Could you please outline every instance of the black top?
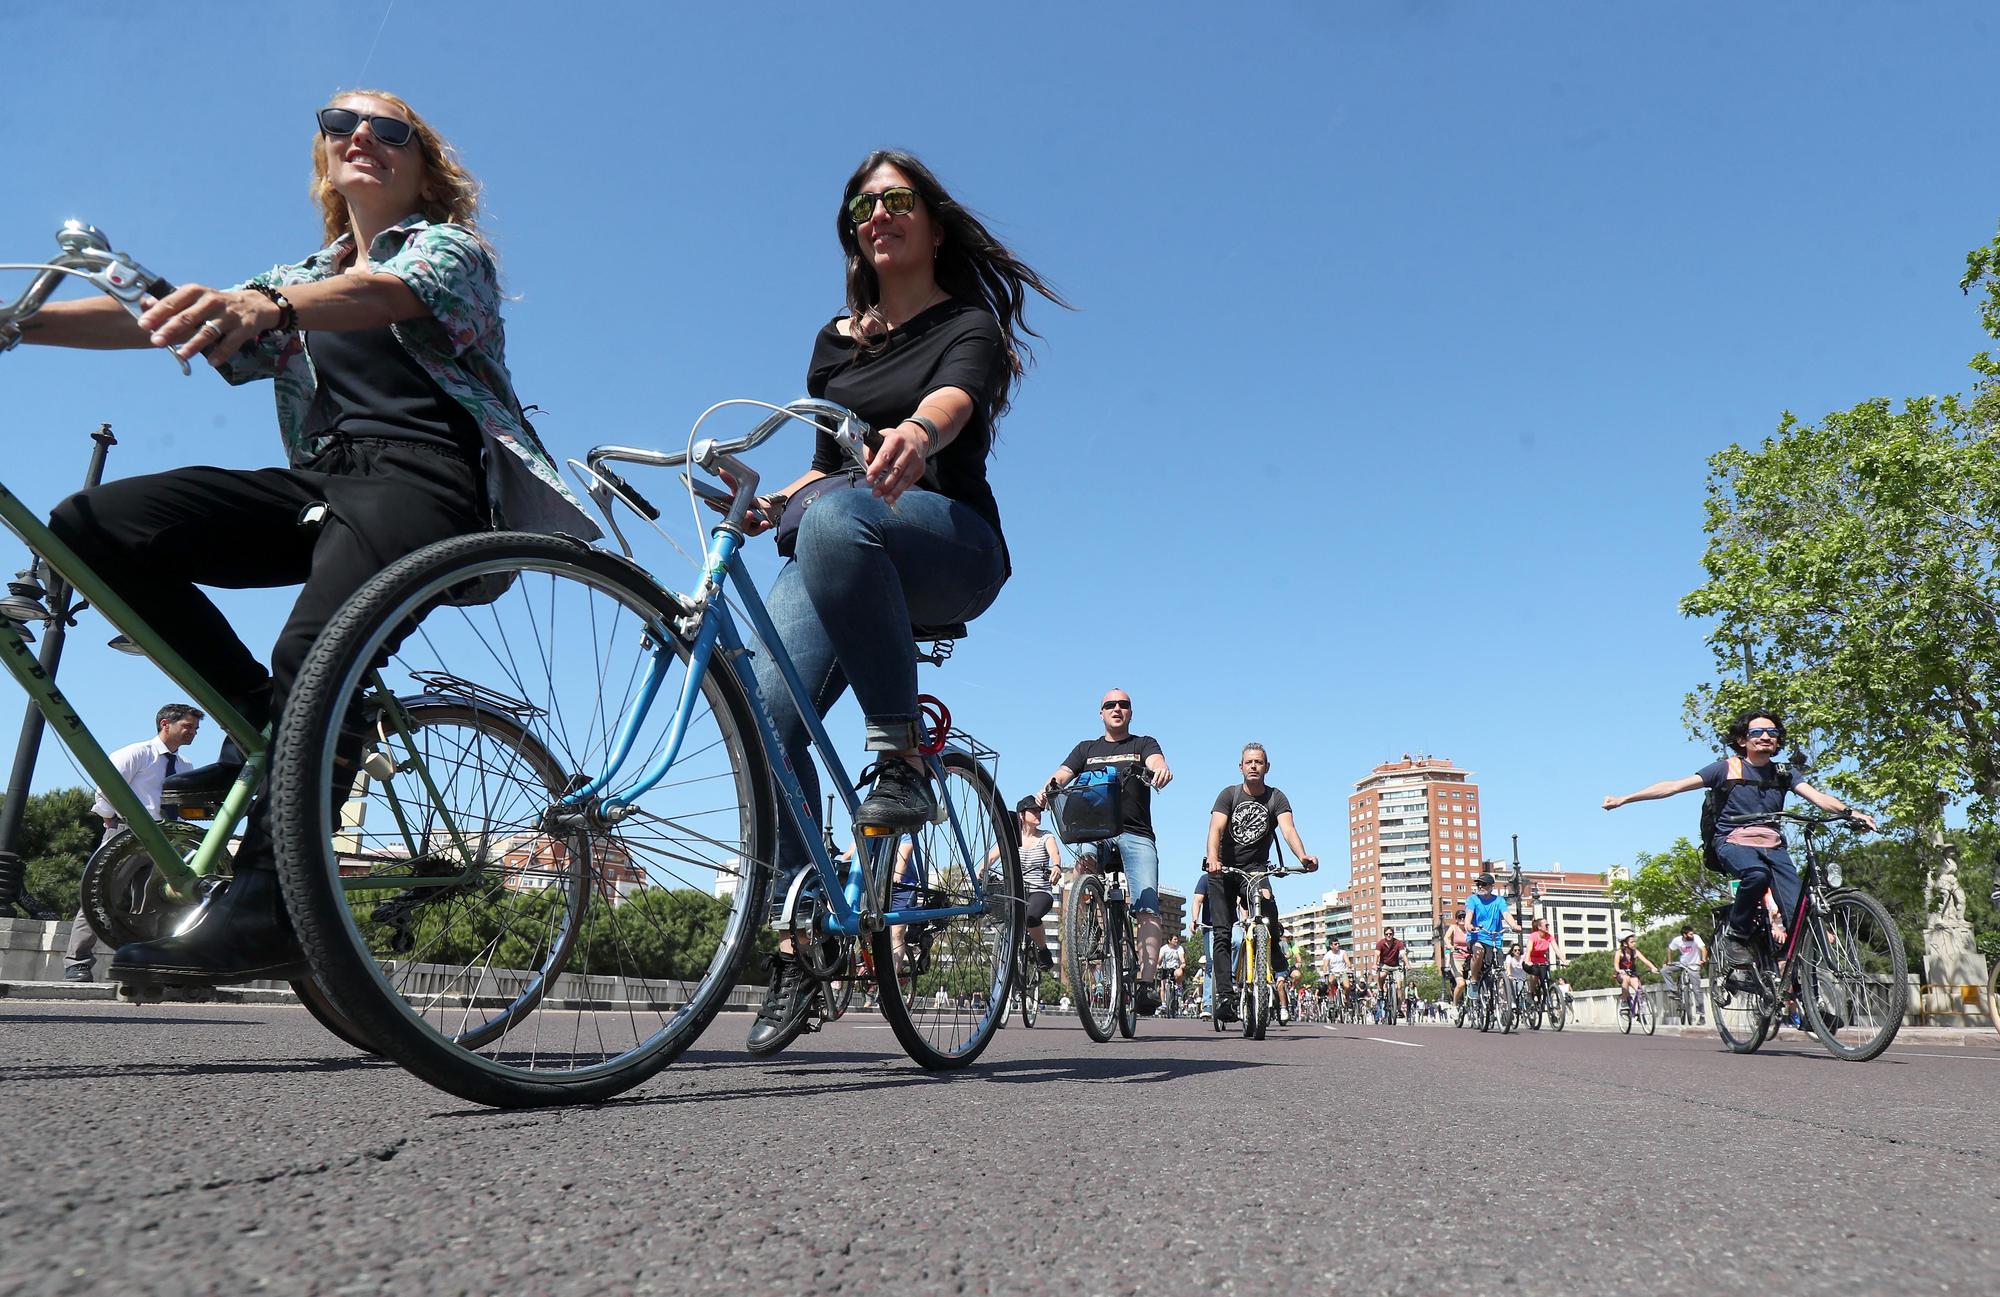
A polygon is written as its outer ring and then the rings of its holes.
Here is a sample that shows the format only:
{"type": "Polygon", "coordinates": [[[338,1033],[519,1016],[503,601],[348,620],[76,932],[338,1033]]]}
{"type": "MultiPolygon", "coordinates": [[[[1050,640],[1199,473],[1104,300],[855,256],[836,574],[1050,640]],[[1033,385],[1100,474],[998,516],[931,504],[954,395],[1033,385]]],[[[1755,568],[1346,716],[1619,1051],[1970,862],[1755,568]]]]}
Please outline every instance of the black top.
{"type": "MultiPolygon", "coordinates": [[[[1743,758],[1741,762],[1743,776],[1747,781],[1730,789],[1717,821],[1717,837],[1723,837],[1744,818],[1781,812],[1787,795],[1799,780],[1797,773],[1788,765],[1769,762],[1760,767],[1743,758]]],[[[1728,779],[1729,759],[1723,757],[1695,772],[1707,788],[1714,789],[1728,779]]]]}
{"type": "Polygon", "coordinates": [[[1123,821],[1122,831],[1139,834],[1150,839],[1155,836],[1150,817],[1150,789],[1143,762],[1151,755],[1163,754],[1160,745],[1150,736],[1132,735],[1125,740],[1115,742],[1102,738],[1080,742],[1061,764],[1074,774],[1093,768],[1108,766],[1116,768],[1123,777],[1121,790],[1123,821]]]}
{"type": "Polygon", "coordinates": [[[1279,816],[1293,811],[1288,799],[1279,789],[1267,785],[1263,793],[1253,797],[1238,783],[1225,788],[1216,799],[1211,811],[1225,814],[1228,823],[1221,837],[1221,863],[1241,868],[1259,867],[1268,863],[1271,844],[1276,834],[1279,816]]]}
{"type": "Polygon", "coordinates": [[[483,442],[477,423],[460,403],[442,390],[398,341],[389,325],[373,329],[308,333],[305,344],[316,374],[317,391],[302,430],[309,438],[331,434],[404,441],[461,454],[478,463],[483,442]]]}
{"type": "MultiPolygon", "coordinates": [[[[892,428],[916,412],[924,398],[943,387],[957,387],[971,395],[975,406],[969,422],[927,466],[921,485],[971,507],[1000,534],[1000,516],[984,468],[993,437],[992,411],[1003,395],[1009,374],[999,321],[982,306],[952,299],[926,309],[885,336],[881,345],[865,350],[830,322],[817,334],[807,377],[807,394],[848,407],[875,429],[892,428]]],[[[832,436],[822,431],[816,442],[811,468],[825,473],[851,467],[832,436]]]]}

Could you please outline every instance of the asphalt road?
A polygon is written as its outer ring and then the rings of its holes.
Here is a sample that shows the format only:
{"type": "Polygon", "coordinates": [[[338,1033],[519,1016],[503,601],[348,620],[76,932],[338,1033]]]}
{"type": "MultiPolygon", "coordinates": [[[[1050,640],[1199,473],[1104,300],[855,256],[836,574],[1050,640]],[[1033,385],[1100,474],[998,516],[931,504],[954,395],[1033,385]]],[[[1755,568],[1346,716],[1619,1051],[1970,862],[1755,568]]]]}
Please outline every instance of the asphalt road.
{"type": "Polygon", "coordinates": [[[0,1003],[0,1293],[926,1293],[1067,1294],[1494,1293],[1992,1293],[2000,1226],[2000,1048],[1911,1044],[1867,1065],[1836,1062],[1791,1034],[1754,1057],[1729,1057],[1710,1040],[1567,1033],[1502,1038],[1440,1028],[1291,1027],[1258,1044],[1193,1023],[1144,1023],[1139,1041],[1096,1046],[1072,1022],[1008,1029],[972,1071],[940,1078],[909,1065],[876,1019],[854,1016],[767,1062],[737,1050],[747,1018],[725,1015],[698,1049],[627,1099],[598,1109],[504,1113],[470,1107],[338,1044],[295,1007],[0,1003]]]}

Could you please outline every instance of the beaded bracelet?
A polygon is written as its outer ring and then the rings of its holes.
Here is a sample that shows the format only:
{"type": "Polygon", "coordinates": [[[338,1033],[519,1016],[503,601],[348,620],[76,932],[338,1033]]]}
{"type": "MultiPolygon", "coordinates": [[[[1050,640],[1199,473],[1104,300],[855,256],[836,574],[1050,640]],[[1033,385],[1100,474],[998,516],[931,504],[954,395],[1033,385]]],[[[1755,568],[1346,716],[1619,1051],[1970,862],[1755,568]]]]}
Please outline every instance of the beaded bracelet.
{"type": "Polygon", "coordinates": [[[257,292],[279,307],[281,312],[279,320],[274,326],[260,334],[260,339],[269,335],[293,332],[297,326],[297,312],[295,307],[281,291],[267,284],[253,283],[246,286],[250,291],[257,292]]]}

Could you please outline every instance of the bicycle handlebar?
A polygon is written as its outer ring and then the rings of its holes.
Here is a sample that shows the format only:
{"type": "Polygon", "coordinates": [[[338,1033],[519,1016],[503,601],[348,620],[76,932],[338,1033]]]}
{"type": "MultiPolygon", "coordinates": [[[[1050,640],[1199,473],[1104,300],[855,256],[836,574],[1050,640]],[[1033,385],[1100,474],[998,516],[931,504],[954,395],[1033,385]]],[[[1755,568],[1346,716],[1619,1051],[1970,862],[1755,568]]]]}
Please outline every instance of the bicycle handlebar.
{"type": "Polygon", "coordinates": [[[1818,827],[1830,825],[1854,826],[1860,823],[1859,813],[1850,808],[1841,814],[1827,813],[1813,814],[1791,810],[1730,817],[1718,821],[1719,827],[1741,827],[1755,825],[1773,825],[1787,821],[1806,827],[1818,827]]]}
{"type": "MultiPolygon", "coordinates": [[[[35,269],[39,272],[24,293],[0,310],[0,353],[12,349],[21,340],[20,324],[40,311],[65,275],[83,279],[121,304],[137,320],[147,308],[142,300],[148,296],[158,299],[173,291],[173,284],[140,265],[133,257],[113,249],[105,235],[95,227],[70,219],[55,235],[63,254],[48,262],[4,267],[14,269],[35,269]]],[[[187,361],[169,351],[184,374],[192,371],[187,361]]]]}

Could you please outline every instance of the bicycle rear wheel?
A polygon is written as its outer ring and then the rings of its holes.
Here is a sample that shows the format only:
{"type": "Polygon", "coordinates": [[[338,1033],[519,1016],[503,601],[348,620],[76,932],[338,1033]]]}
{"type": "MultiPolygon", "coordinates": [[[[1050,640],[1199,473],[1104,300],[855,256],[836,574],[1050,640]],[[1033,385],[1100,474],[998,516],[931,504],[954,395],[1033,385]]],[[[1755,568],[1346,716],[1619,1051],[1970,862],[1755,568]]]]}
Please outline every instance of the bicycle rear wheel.
{"type": "Polygon", "coordinates": [[[1109,1041],[1115,1028],[1117,1000],[1121,985],[1122,953],[1112,935],[1103,882],[1098,875],[1085,873],[1074,878],[1063,912],[1061,928],[1062,954],[1080,1020],[1088,1036],[1101,1043],[1109,1041]]]}
{"type": "Polygon", "coordinates": [[[1807,1020],[1825,1048],[1837,1057],[1849,1061],[1867,1061],[1880,1055],[1896,1037],[1908,1007],[1907,957],[1900,933],[1884,906],[1869,893],[1849,890],[1831,894],[1824,909],[1808,918],[1799,970],[1807,1020]]]}
{"type": "Polygon", "coordinates": [[[397,562],[364,586],[327,627],[306,662],[286,710],[272,776],[273,810],[286,901],[320,986],[380,1050],[429,1083],[473,1101],[502,1107],[602,1100],[644,1081],[690,1045],[728,998],[761,922],[777,808],[749,703],[729,664],[717,655],[699,683],[678,760],[659,785],[623,804],[674,721],[669,704],[638,714],[640,697],[678,698],[686,686],[690,645],[675,627],[684,609],[632,563],[574,541],[517,532],[449,539],[397,562]],[[631,756],[613,776],[603,776],[628,724],[631,756]]]}
{"type": "MultiPolygon", "coordinates": [[[[992,1039],[1014,983],[1014,963],[1022,947],[1025,913],[1016,839],[1011,817],[990,776],[969,754],[950,749],[940,757],[943,774],[938,791],[946,822],[928,825],[893,847],[884,841],[879,850],[910,849],[921,908],[981,907],[973,913],[880,930],[872,936],[877,965],[889,960],[900,932],[906,944],[920,936],[928,943],[929,968],[906,984],[901,978],[884,992],[882,1014],[911,1058],[930,1070],[956,1068],[972,1062],[992,1039]]],[[[884,887],[892,887],[896,870],[883,870],[884,887]]]]}
{"type": "Polygon", "coordinates": [[[1557,1032],[1563,1031],[1567,1022],[1568,1008],[1561,995],[1556,992],[1548,992],[1550,999],[1548,1011],[1548,1019],[1553,1030],[1557,1032]]]}
{"type": "Polygon", "coordinates": [[[1657,1016],[1650,998],[1643,986],[1635,999],[1635,1009],[1638,1019],[1638,1024],[1648,1036],[1654,1035],[1657,1027],[1657,1016]]]}
{"type": "Polygon", "coordinates": [[[1018,977],[1021,987],[1021,1015],[1024,1028],[1033,1028],[1038,1022],[1043,973],[1036,951],[1024,948],[1022,966],[1018,977]]]}

